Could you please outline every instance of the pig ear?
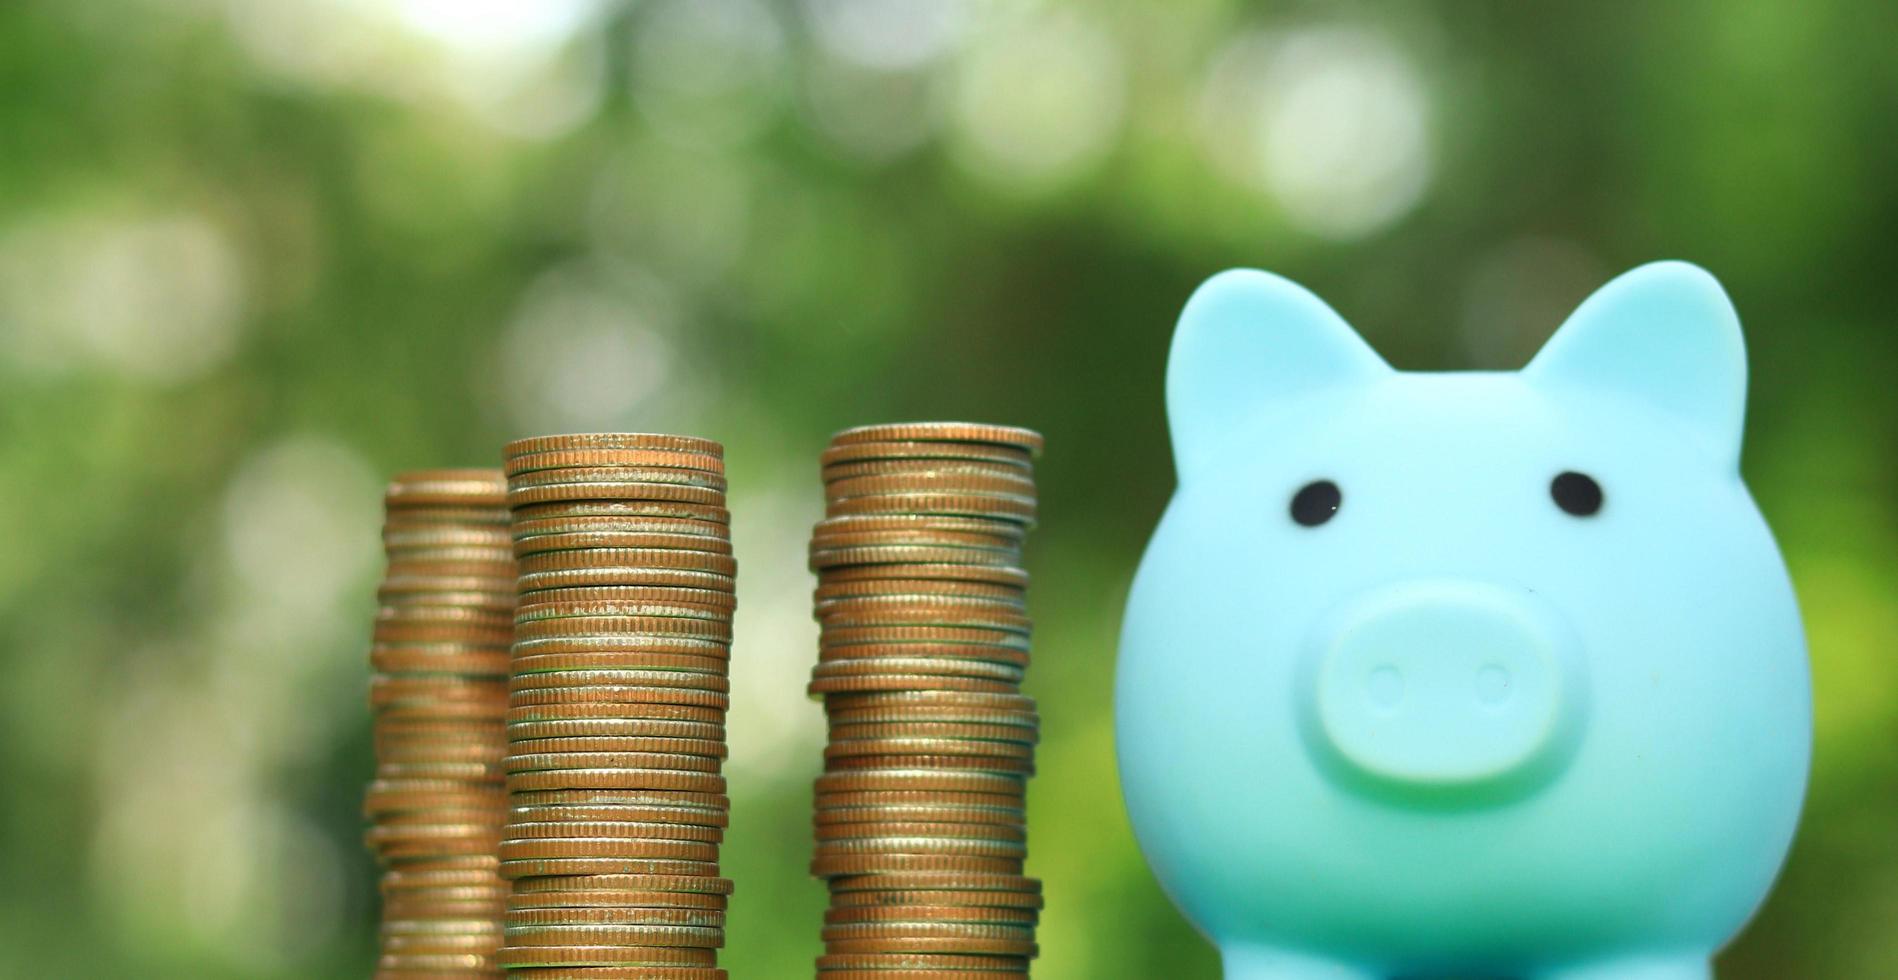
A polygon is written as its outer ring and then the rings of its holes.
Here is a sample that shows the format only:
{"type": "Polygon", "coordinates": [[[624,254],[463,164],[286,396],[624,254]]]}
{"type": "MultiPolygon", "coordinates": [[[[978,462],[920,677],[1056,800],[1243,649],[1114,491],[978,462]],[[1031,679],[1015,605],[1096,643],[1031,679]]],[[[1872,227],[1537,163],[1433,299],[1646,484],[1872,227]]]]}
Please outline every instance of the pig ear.
{"type": "Polygon", "coordinates": [[[1737,468],[1745,408],[1746,368],[1744,344],[1735,308],[1715,277],[1690,263],[1670,261],[1643,265],[1613,280],[1584,301],[1525,368],[1524,375],[1535,384],[1584,386],[1631,395],[1680,419],[1692,429],[1723,464],[1737,468]]]}
{"type": "Polygon", "coordinates": [[[1172,343],[1166,377],[1167,409],[1178,468],[1183,475],[1216,454],[1229,434],[1263,409],[1298,392],[1389,373],[1391,369],[1330,306],[1299,285],[1262,271],[1239,269],[1220,273],[1199,286],[1185,306],[1172,343]]]}

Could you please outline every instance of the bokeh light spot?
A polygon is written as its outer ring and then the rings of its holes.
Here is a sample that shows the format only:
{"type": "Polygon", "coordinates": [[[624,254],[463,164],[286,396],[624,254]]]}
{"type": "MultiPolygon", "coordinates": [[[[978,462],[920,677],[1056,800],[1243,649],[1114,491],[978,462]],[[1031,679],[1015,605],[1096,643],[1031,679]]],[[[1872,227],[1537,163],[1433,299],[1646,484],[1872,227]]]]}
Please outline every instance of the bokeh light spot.
{"type": "Polygon", "coordinates": [[[17,363],[30,370],[55,371],[84,365],[142,382],[172,384],[196,378],[224,364],[236,350],[246,304],[246,280],[235,248],[215,223],[187,212],[118,219],[93,216],[42,220],[16,227],[0,239],[0,346],[17,363]]]}
{"type": "Polygon", "coordinates": [[[1428,108],[1424,82],[1406,54],[1386,36],[1354,26],[1309,27],[1284,35],[1247,35],[1230,42],[1215,59],[1201,100],[1201,128],[1215,161],[1231,176],[1267,194],[1295,226],[1326,238],[1349,239],[1366,236],[1396,221],[1419,203],[1432,178],[1428,108]]]}
{"type": "Polygon", "coordinates": [[[682,143],[719,146],[739,143],[756,135],[769,121],[777,105],[784,65],[783,30],[770,10],[753,0],[659,0],[641,7],[634,30],[631,78],[635,103],[663,136],[682,143]]]}
{"type": "Polygon", "coordinates": [[[1123,121],[1125,79],[1121,53],[1109,32],[1073,8],[1052,14],[994,24],[979,35],[959,66],[951,107],[961,160],[975,173],[1018,188],[1043,190],[1076,176],[1110,149],[1123,121]]]}

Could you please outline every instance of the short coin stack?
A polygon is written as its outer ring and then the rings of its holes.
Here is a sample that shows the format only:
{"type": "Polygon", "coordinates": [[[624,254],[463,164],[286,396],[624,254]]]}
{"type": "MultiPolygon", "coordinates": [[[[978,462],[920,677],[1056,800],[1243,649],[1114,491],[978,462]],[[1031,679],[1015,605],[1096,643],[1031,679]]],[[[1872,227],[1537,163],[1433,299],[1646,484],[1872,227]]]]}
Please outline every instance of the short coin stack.
{"type": "Polygon", "coordinates": [[[377,769],[366,796],[367,842],[383,861],[383,915],[378,976],[499,977],[497,959],[507,885],[497,874],[496,851],[506,814],[502,775],[509,648],[513,625],[515,565],[511,553],[502,474],[493,470],[432,470],[404,474],[388,487],[383,537],[388,561],[373,635],[371,696],[377,769]]]}
{"type": "Polygon", "coordinates": [[[821,627],[820,656],[809,691],[823,698],[830,728],[825,770],[816,783],[814,874],[827,880],[830,894],[819,977],[978,980],[1027,974],[1042,898],[1039,880],[1022,876],[1026,853],[1025,794],[1039,728],[1035,703],[1018,690],[1030,655],[1021,546],[1036,513],[1032,461],[1043,440],[1029,429],[966,423],[915,423],[863,427],[838,434],[822,457],[828,516],[814,528],[809,560],[819,579],[814,608],[821,627]]]}
{"type": "Polygon", "coordinates": [[[658,434],[592,434],[531,438],[508,444],[505,463],[519,591],[507,714],[508,819],[499,850],[501,873],[512,882],[500,962],[519,978],[592,977],[709,980],[726,976],[716,965],[731,882],[719,876],[718,856],[729,808],[723,769],[734,578],[721,446],[709,440],[658,434]]]}

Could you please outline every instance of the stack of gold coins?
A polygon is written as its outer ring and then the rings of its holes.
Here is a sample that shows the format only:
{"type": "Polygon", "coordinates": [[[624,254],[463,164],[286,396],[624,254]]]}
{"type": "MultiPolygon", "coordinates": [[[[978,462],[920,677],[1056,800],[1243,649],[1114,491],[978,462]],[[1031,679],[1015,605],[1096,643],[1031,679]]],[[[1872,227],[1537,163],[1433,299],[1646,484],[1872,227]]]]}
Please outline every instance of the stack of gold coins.
{"type": "Polygon", "coordinates": [[[514,550],[520,571],[507,716],[508,821],[499,848],[501,874],[512,881],[500,962],[520,978],[593,977],[709,980],[726,976],[716,965],[731,882],[719,876],[718,858],[729,808],[723,769],[734,576],[721,445],[704,439],[656,434],[589,434],[531,438],[510,443],[504,452],[514,550]]]}
{"type": "Polygon", "coordinates": [[[1040,882],[1023,874],[1026,851],[1025,792],[1039,727],[1035,703],[1019,691],[1030,653],[1021,545],[1036,513],[1032,460],[1043,444],[1039,434],[1020,428],[968,423],[917,423],[868,426],[839,433],[822,457],[828,514],[814,529],[809,560],[819,579],[814,608],[821,627],[820,658],[808,690],[823,699],[829,723],[825,771],[816,781],[814,875],[827,880],[831,898],[825,921],[819,977],[968,978],[1027,974],[1042,899],[1040,882]]]}
{"type": "Polygon", "coordinates": [[[497,977],[506,883],[498,876],[496,853],[506,815],[502,767],[515,574],[501,472],[490,470],[431,470],[403,474],[387,489],[384,539],[388,563],[373,635],[371,699],[378,770],[366,796],[367,841],[384,863],[380,976],[497,977]]]}

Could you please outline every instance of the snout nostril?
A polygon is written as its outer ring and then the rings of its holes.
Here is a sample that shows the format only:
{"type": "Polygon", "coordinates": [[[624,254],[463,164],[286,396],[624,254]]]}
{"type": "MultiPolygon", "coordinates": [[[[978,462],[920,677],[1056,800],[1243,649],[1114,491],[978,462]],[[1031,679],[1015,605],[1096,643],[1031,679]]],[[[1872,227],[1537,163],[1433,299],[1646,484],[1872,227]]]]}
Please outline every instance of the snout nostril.
{"type": "Polygon", "coordinates": [[[1476,693],[1479,700],[1486,704],[1495,705],[1506,701],[1512,693],[1513,677],[1505,667],[1497,664],[1488,664],[1481,668],[1476,675],[1476,693]]]}

